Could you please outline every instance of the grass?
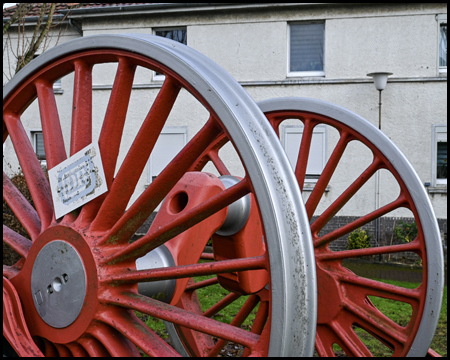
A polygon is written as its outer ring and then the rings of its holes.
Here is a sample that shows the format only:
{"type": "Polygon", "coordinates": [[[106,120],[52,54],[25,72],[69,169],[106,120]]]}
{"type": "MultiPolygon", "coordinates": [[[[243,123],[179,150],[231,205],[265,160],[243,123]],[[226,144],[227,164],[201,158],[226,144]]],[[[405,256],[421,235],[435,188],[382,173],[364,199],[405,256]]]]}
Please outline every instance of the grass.
{"type": "MultiPolygon", "coordinates": [[[[392,320],[402,326],[406,326],[409,322],[412,312],[411,305],[391,300],[375,297],[370,297],[371,300],[376,307],[384,314],[392,320]]],[[[442,356],[447,356],[447,285],[444,289],[442,307],[437,327],[431,346],[432,349],[442,356]]],[[[376,280],[406,288],[415,288],[419,286],[419,283],[413,283],[388,280],[376,280]]],[[[375,350],[384,353],[382,349],[387,347],[383,345],[374,346],[377,344],[372,342],[369,346],[373,346],[375,350]]],[[[382,354],[378,355],[373,354],[376,356],[383,356],[382,354]]]]}
{"type": "MultiPolygon", "coordinates": [[[[401,326],[405,326],[409,323],[412,312],[412,307],[408,304],[388,299],[370,296],[369,298],[378,309],[389,318],[401,326]]],[[[431,346],[432,349],[442,356],[447,356],[447,288],[445,285],[442,307],[438,324],[431,346]]],[[[203,311],[205,311],[214,305],[229,293],[218,284],[197,290],[197,292],[203,311]]],[[[361,328],[355,327],[354,329],[356,333],[367,346],[374,356],[382,357],[391,356],[393,352],[385,345],[361,328]]],[[[230,323],[239,310],[243,305],[248,296],[242,296],[217,314],[213,318],[221,322],[230,323]]],[[[158,334],[164,338],[168,337],[165,327],[162,321],[142,314],[138,314],[146,323],[150,327],[158,334]]],[[[389,280],[383,280],[377,279],[375,280],[406,288],[416,288],[420,283],[414,283],[389,280]]],[[[256,314],[257,309],[256,307],[245,321],[241,327],[245,328],[249,330],[256,314]]],[[[334,349],[337,354],[344,355],[342,350],[339,346],[335,344],[334,349]]],[[[211,276],[195,277],[196,282],[211,278],[211,276]]]]}
{"type": "MultiPolygon", "coordinates": [[[[218,284],[204,288],[198,289],[197,294],[201,304],[202,310],[205,311],[217,303],[230,293],[218,284]]],[[[240,310],[249,296],[242,296],[236,300],[221,311],[220,311],[211,318],[229,324],[240,310]]],[[[139,312],[135,311],[136,315],[148,326],[160,336],[164,339],[169,338],[163,321],[139,312]]],[[[250,331],[258,309],[257,305],[240,327],[250,331]]],[[[199,282],[213,277],[215,276],[202,276],[194,278],[195,282],[199,282]]],[[[200,262],[204,262],[202,259],[200,262]]]]}
{"type": "MultiPolygon", "coordinates": [[[[230,293],[218,284],[197,290],[197,292],[203,311],[207,310],[218,302],[230,293]]],[[[214,319],[226,323],[230,323],[244,304],[248,297],[249,296],[242,296],[212,317],[214,319]]],[[[252,323],[254,321],[258,305],[250,314],[244,322],[241,327],[250,330],[252,323]]],[[[206,276],[202,277],[196,277],[194,281],[198,282],[212,277],[211,276],[206,276]]]]}
{"type": "MultiPolygon", "coordinates": [[[[406,326],[410,321],[412,313],[412,308],[409,304],[379,297],[369,296],[373,304],[386,316],[396,323],[402,326],[406,326]]],[[[438,324],[431,346],[432,349],[442,356],[447,356],[447,286],[444,287],[443,301],[438,324]]],[[[392,350],[361,328],[353,327],[356,333],[375,357],[384,357],[391,356],[393,352],[392,350]]],[[[419,283],[402,282],[400,281],[374,279],[382,282],[406,288],[415,288],[419,286],[419,283]]],[[[338,355],[343,353],[341,348],[335,344],[334,350],[338,355]]]]}

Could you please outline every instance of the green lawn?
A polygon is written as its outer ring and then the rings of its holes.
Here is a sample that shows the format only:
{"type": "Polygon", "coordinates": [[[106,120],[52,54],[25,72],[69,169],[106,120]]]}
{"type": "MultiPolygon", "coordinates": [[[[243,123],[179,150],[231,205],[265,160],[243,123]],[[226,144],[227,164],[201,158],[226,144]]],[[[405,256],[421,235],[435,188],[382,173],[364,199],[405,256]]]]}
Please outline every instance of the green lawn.
{"type": "MultiPolygon", "coordinates": [[[[387,299],[375,297],[370,297],[373,304],[384,314],[392,320],[402,326],[406,326],[409,322],[412,311],[411,305],[387,299]]],[[[447,287],[445,287],[444,292],[442,308],[437,329],[432,343],[431,348],[439,354],[443,356],[447,356],[447,287]]],[[[197,290],[198,296],[204,312],[219,301],[229,293],[218,284],[209,287],[197,290]]],[[[355,331],[373,354],[375,356],[383,357],[392,355],[392,351],[386,346],[364,330],[360,328],[355,328],[355,331]]],[[[213,318],[219,321],[230,323],[247,298],[247,296],[242,296],[217,314],[213,318]]],[[[147,325],[163,337],[167,337],[164,325],[161,321],[145,315],[139,314],[145,321],[147,325]]],[[[386,280],[378,280],[383,282],[407,288],[415,288],[420,284],[386,280]]],[[[243,326],[249,329],[254,319],[257,309],[256,307],[244,323],[243,326]]],[[[335,350],[339,355],[343,355],[342,349],[335,345],[335,350]]],[[[210,276],[194,278],[196,282],[210,278],[210,276]]]]}
{"type": "MultiPolygon", "coordinates": [[[[404,326],[408,323],[411,315],[412,309],[408,304],[398,302],[386,299],[376,298],[371,298],[372,301],[376,307],[392,320],[397,323],[404,326]]],[[[432,349],[442,356],[447,356],[447,285],[444,289],[442,306],[437,328],[431,346],[432,349]]],[[[420,285],[417,283],[413,283],[385,280],[378,280],[387,283],[408,288],[415,288],[420,285]]]]}
{"type": "MultiPolygon", "coordinates": [[[[203,310],[204,312],[217,303],[230,293],[218,284],[197,290],[197,294],[203,310]]],[[[238,312],[242,307],[248,296],[242,296],[226,307],[224,310],[220,311],[211,318],[226,323],[230,323],[238,312]]],[[[168,337],[163,322],[159,320],[144,314],[137,313],[138,316],[145,321],[147,325],[163,337],[168,337]]],[[[250,329],[252,323],[253,323],[258,307],[258,305],[251,313],[241,326],[250,329]]],[[[199,282],[214,277],[213,276],[194,277],[195,282],[199,282]]]]}
{"type": "MultiPolygon", "coordinates": [[[[384,314],[393,321],[402,326],[406,326],[410,320],[412,312],[412,307],[408,304],[388,299],[369,296],[373,304],[384,314]]],[[[447,288],[445,285],[444,290],[442,307],[437,328],[431,346],[432,349],[442,356],[447,356],[447,288]]],[[[364,330],[360,328],[355,328],[355,331],[375,357],[382,357],[391,356],[393,351],[364,330]]],[[[375,279],[379,281],[406,288],[415,288],[419,286],[419,283],[413,283],[390,280],[385,280],[375,279]]],[[[342,353],[342,349],[335,344],[334,350],[338,353],[342,353]]]]}

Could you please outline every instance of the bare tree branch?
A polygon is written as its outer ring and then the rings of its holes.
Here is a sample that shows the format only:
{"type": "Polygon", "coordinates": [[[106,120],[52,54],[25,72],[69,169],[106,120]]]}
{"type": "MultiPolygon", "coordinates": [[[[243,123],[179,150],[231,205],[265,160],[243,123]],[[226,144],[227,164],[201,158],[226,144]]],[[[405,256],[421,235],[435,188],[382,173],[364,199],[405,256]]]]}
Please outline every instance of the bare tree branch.
{"type": "MultiPolygon", "coordinates": [[[[43,53],[49,45],[51,37],[56,35],[56,44],[58,43],[63,33],[68,28],[68,24],[63,30],[62,25],[69,15],[70,11],[66,12],[62,19],[58,18],[55,22],[54,17],[57,3],[43,3],[39,4],[33,3],[19,3],[10,19],[3,25],[3,34],[8,36],[4,37],[3,52],[7,52],[6,56],[9,65],[9,72],[17,73],[33,59],[38,51],[43,53]],[[33,16],[36,21],[35,26],[29,23],[26,27],[26,20],[27,16],[36,6],[40,6],[40,12],[38,16],[33,16]],[[10,27],[17,24],[17,49],[13,49],[10,27]],[[52,28],[60,27],[56,34],[53,35],[52,28]],[[14,66],[12,62],[14,57],[17,61],[14,66]],[[30,25],[34,27],[31,36],[30,25]]],[[[69,10],[80,5],[78,3],[74,6],[70,6],[69,10]]],[[[4,69],[4,74],[8,80],[12,76],[7,76],[4,69]]],[[[54,40],[50,43],[54,44],[54,40]]]]}
{"type": "Polygon", "coordinates": [[[23,60],[18,62],[16,68],[16,73],[32,60],[42,42],[48,35],[54,12],[56,7],[56,3],[51,3],[50,9],[48,15],[47,21],[44,28],[40,31],[41,24],[45,15],[45,11],[47,6],[47,2],[42,4],[41,12],[28,48],[23,56],[23,60]]]}
{"type": "Polygon", "coordinates": [[[26,16],[26,15],[31,9],[33,5],[34,4],[28,3],[19,3],[16,10],[9,20],[3,25],[3,33],[4,35],[11,25],[17,22],[21,19],[26,16]]]}

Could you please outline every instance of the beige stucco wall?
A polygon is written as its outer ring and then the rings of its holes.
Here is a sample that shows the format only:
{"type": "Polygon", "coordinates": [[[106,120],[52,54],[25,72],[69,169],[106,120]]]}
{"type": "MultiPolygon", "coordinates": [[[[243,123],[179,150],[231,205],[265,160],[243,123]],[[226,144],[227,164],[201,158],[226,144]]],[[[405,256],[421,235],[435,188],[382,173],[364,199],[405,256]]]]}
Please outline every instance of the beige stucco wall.
{"type": "MultiPolygon", "coordinates": [[[[382,130],[406,156],[418,173],[422,182],[431,182],[431,125],[447,123],[447,81],[439,81],[436,61],[438,28],[435,15],[447,12],[445,4],[361,5],[340,6],[324,5],[320,7],[295,6],[215,12],[194,12],[87,18],[78,20],[85,35],[124,33],[153,33],[155,28],[187,26],[188,45],[214,60],[238,80],[256,101],[283,96],[301,96],[325,100],[347,108],[362,116],[372,123],[378,126],[378,93],[366,74],[373,71],[385,70],[395,73],[383,93],[382,130]],[[321,20],[325,20],[325,78],[311,78],[306,83],[300,78],[287,78],[288,21],[321,20]]],[[[119,160],[120,165],[159,89],[150,87],[133,90],[119,160]]],[[[167,125],[189,127],[189,138],[193,137],[208,116],[206,110],[183,91],[178,98],[167,125]]],[[[94,85],[102,87],[93,91],[94,139],[99,133],[101,124],[108,102],[110,91],[107,86],[113,83],[115,66],[103,66],[94,69],[94,85]]],[[[367,161],[367,156],[355,146],[351,162],[343,164],[341,173],[325,196],[327,205],[339,195],[367,161]]],[[[73,77],[62,78],[63,94],[55,94],[68,150],[73,89],[73,77]]],[[[360,215],[372,210],[375,204],[374,181],[370,180],[361,193],[361,200],[354,201],[341,211],[341,215],[360,215]]],[[[383,191],[381,203],[386,203],[397,195],[398,187],[383,173],[381,187],[383,191]]],[[[438,218],[447,218],[447,194],[437,194],[430,197],[438,218]]],[[[39,111],[36,103],[22,117],[27,130],[39,128],[39,119],[34,115],[39,111]]],[[[236,174],[243,175],[232,149],[223,151],[225,160],[236,174]]],[[[152,84],[152,73],[147,70],[138,70],[135,80],[138,85],[152,84]]],[[[143,191],[148,180],[145,168],[133,199],[143,191]]],[[[60,40],[61,43],[80,36],[71,28],[60,40]]],[[[331,130],[329,138],[332,144],[336,137],[331,130]]],[[[394,215],[408,216],[403,211],[394,215]]],[[[10,145],[6,143],[5,150],[6,155],[10,145]]],[[[7,159],[12,165],[15,159],[7,159]]]]}

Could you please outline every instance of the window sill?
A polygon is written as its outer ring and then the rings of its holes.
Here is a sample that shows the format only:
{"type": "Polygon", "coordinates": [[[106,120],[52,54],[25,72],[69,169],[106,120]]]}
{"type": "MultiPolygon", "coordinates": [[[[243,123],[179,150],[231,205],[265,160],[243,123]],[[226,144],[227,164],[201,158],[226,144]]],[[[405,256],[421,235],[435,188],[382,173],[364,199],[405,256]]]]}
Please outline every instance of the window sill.
{"type": "MultiPolygon", "coordinates": [[[[303,191],[313,191],[313,188],[314,190],[316,184],[314,183],[305,183],[303,189],[303,191]]],[[[330,186],[327,186],[325,190],[325,194],[326,193],[330,191],[330,186]]]]}
{"type": "Polygon", "coordinates": [[[301,79],[310,78],[325,78],[325,73],[323,72],[291,72],[293,73],[289,73],[285,76],[288,78],[303,78],[301,79]]]}
{"type": "Polygon", "coordinates": [[[438,187],[427,187],[426,189],[429,194],[447,194],[447,186],[442,186],[438,187]]]}

